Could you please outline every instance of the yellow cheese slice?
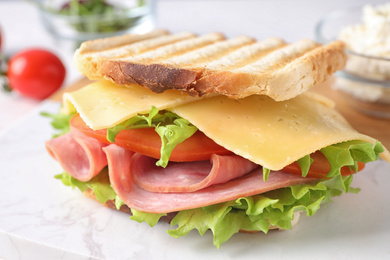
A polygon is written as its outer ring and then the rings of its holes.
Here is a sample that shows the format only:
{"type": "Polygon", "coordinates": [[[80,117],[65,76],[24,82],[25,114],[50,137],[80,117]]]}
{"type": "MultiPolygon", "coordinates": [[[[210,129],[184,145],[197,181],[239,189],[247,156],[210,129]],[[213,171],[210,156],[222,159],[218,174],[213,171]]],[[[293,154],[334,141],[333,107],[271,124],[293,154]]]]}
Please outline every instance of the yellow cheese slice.
{"type": "MultiPolygon", "coordinates": [[[[328,99],[322,96],[308,93],[303,94],[287,101],[277,102],[265,96],[254,95],[240,100],[230,99],[224,96],[220,96],[205,98],[195,98],[181,92],[173,90],[158,94],[138,85],[133,85],[126,87],[119,86],[107,81],[99,81],[74,92],[64,94],[64,109],[67,114],[76,110],[89,127],[95,130],[112,127],[139,113],[148,113],[152,105],[161,110],[166,109],[171,111],[190,121],[215,142],[241,156],[272,170],[278,170],[306,155],[332,144],[357,139],[373,143],[375,140],[354,130],[341,115],[334,110],[334,104],[328,99]]],[[[381,156],[390,161],[390,155],[387,151],[381,156]]]]}
{"type": "Polygon", "coordinates": [[[109,81],[98,81],[85,87],[73,92],[63,94],[63,113],[70,113],[77,111],[86,124],[93,130],[108,128],[112,127],[139,113],[148,113],[153,105],[161,110],[173,107],[182,104],[199,100],[202,98],[192,97],[185,93],[175,90],[169,90],[162,93],[158,94],[144,87],[134,84],[126,87],[117,85],[109,81]]]}
{"type": "MultiPolygon", "coordinates": [[[[332,104],[324,97],[310,93],[306,93],[287,101],[277,102],[266,96],[255,95],[239,100],[230,99],[223,96],[219,96],[175,107],[171,111],[188,120],[217,143],[239,155],[272,170],[279,170],[306,155],[332,144],[356,139],[374,143],[375,139],[359,133],[351,127],[343,117],[334,110],[332,104]]],[[[387,150],[385,155],[389,161],[390,156],[387,150]]]]}

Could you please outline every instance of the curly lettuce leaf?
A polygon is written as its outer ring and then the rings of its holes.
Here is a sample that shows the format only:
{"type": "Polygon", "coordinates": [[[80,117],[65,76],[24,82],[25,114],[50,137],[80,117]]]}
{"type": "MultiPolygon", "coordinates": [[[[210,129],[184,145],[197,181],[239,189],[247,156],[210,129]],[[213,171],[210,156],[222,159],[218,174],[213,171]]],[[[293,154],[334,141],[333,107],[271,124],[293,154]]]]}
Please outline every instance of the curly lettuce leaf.
{"type": "MultiPolygon", "coordinates": [[[[123,200],[118,197],[120,196],[116,196],[115,199],[115,206],[117,210],[118,208],[118,210],[124,205],[126,204],[122,201],[123,200]]],[[[111,188],[111,185],[110,186],[111,188]]]]}
{"type": "Polygon", "coordinates": [[[333,177],[341,174],[340,170],[342,166],[347,166],[354,167],[357,172],[357,162],[359,161],[365,163],[377,160],[379,159],[379,154],[385,150],[379,141],[374,144],[368,143],[358,140],[354,140],[331,145],[321,149],[321,151],[330,163],[331,168],[326,177],[333,177]]]}
{"type": "Polygon", "coordinates": [[[129,218],[136,221],[140,223],[143,222],[144,222],[148,223],[150,227],[152,227],[156,225],[161,217],[168,215],[165,213],[159,214],[155,214],[145,213],[140,211],[134,210],[136,209],[131,209],[132,214],[133,215],[129,218]]]}
{"type": "MultiPolygon", "coordinates": [[[[362,162],[365,163],[378,160],[381,154],[384,150],[382,144],[378,141],[374,144],[373,144],[358,140],[349,141],[330,145],[319,150],[324,154],[327,159],[331,167],[329,171],[326,176],[330,178],[340,175],[341,177],[341,168],[345,166],[350,167],[357,172],[358,170],[358,162],[362,162]]],[[[311,164],[314,162],[310,155],[307,155],[297,160],[297,162],[301,169],[301,173],[302,177],[306,177],[309,173],[311,164]]],[[[263,167],[263,180],[266,181],[271,173],[270,169],[263,167]]]]}
{"type": "Polygon", "coordinates": [[[165,113],[167,114],[162,115],[158,113],[160,111],[155,107],[153,105],[148,115],[137,115],[111,128],[107,128],[107,135],[106,137],[109,142],[115,142],[115,139],[119,132],[126,129],[134,129],[141,128],[154,127],[155,125],[165,121],[166,120],[170,119],[170,113],[165,113]]]}
{"type": "Polygon", "coordinates": [[[314,160],[309,156],[311,155],[307,155],[297,160],[298,163],[302,171],[302,177],[306,177],[309,171],[310,167],[314,160]]]}
{"type": "MultiPolygon", "coordinates": [[[[337,176],[331,179],[319,182],[315,184],[307,184],[297,185],[272,191],[258,195],[239,199],[205,207],[181,211],[171,220],[171,225],[174,229],[168,230],[168,234],[176,238],[187,235],[192,230],[198,230],[199,234],[203,235],[209,228],[213,234],[213,243],[218,248],[232,236],[240,230],[253,231],[260,231],[267,233],[270,227],[277,227],[283,229],[291,229],[294,217],[294,213],[302,211],[308,216],[313,216],[323,203],[332,202],[331,197],[339,195],[343,192],[356,191],[358,190],[349,188],[352,176],[345,177],[337,176]]],[[[143,213],[143,215],[138,215],[137,220],[139,222],[145,221],[152,225],[156,223],[156,219],[152,217],[150,213],[143,213]],[[152,223],[148,222],[153,219],[152,223]]]]}
{"type": "Polygon", "coordinates": [[[60,136],[69,132],[70,130],[70,125],[69,121],[74,114],[75,113],[68,114],[64,114],[60,112],[55,114],[53,114],[45,112],[41,112],[40,114],[45,117],[51,118],[52,121],[51,122],[52,127],[57,130],[57,133],[52,136],[52,138],[54,138],[60,136]]]}
{"type": "MultiPolygon", "coordinates": [[[[283,229],[291,229],[295,212],[306,212],[307,217],[314,215],[321,205],[332,201],[332,197],[341,195],[344,192],[358,192],[358,190],[350,187],[353,176],[343,177],[339,175],[330,179],[321,181],[313,184],[303,184],[288,187],[253,196],[238,199],[205,207],[181,211],[175,216],[171,222],[172,229],[167,233],[176,238],[187,235],[192,230],[198,230],[199,234],[202,235],[209,229],[213,234],[213,243],[218,248],[232,236],[240,230],[253,231],[260,231],[267,233],[271,227],[275,227],[283,229]]],[[[65,185],[79,188],[82,192],[88,188],[93,189],[99,201],[104,204],[107,200],[115,200],[117,210],[125,203],[116,195],[109,182],[107,171],[105,170],[88,182],[82,182],[75,179],[65,172],[56,176],[56,178],[61,180],[65,185]]],[[[133,215],[130,219],[140,222],[146,222],[152,227],[158,223],[159,219],[168,214],[155,214],[147,213],[131,209],[133,215]]]]}
{"type": "MultiPolygon", "coordinates": [[[[319,150],[322,152],[329,162],[331,167],[330,171],[327,173],[327,177],[333,177],[341,174],[341,168],[345,166],[350,167],[357,172],[358,170],[357,163],[361,162],[365,163],[378,160],[380,155],[384,150],[382,144],[378,141],[374,144],[368,143],[358,140],[349,141],[330,145],[319,150]]],[[[308,154],[297,161],[301,169],[302,173],[302,177],[306,177],[310,169],[310,165],[313,163],[313,159],[308,154]]]]}
{"type": "MultiPolygon", "coordinates": [[[[316,212],[322,203],[331,201],[331,196],[338,195],[343,191],[348,191],[349,186],[352,176],[345,178],[338,176],[332,179],[320,182],[316,184],[307,184],[297,185],[272,191],[262,194],[230,201],[201,208],[181,211],[174,217],[171,223],[172,227],[176,226],[176,229],[168,230],[169,234],[174,237],[184,236],[195,228],[202,236],[209,228],[214,236],[213,241],[214,245],[218,248],[232,236],[240,230],[255,231],[260,231],[267,233],[271,226],[278,227],[284,229],[291,229],[291,222],[294,218],[294,212],[299,211],[305,211],[309,217],[316,212]]],[[[93,189],[98,200],[103,203],[109,200],[115,200],[117,210],[125,203],[116,195],[109,182],[107,170],[103,170],[99,175],[87,182],[82,182],[74,178],[65,172],[54,177],[61,180],[65,185],[85,191],[88,188],[93,189]]],[[[158,223],[159,219],[168,214],[155,214],[147,213],[131,209],[133,215],[130,219],[140,222],[146,222],[152,227],[158,223]]]]}
{"type": "MultiPolygon", "coordinates": [[[[258,195],[239,199],[205,207],[181,211],[174,217],[171,223],[172,229],[167,231],[171,236],[176,237],[186,236],[191,230],[197,230],[201,236],[209,229],[213,234],[213,243],[218,248],[239,230],[268,232],[271,227],[277,227],[283,229],[291,229],[295,212],[306,212],[307,217],[314,215],[321,205],[332,201],[332,197],[351,192],[356,193],[360,190],[350,187],[353,176],[341,177],[340,168],[344,166],[355,166],[357,161],[367,162],[377,160],[384,149],[380,143],[371,144],[360,141],[350,141],[326,147],[321,150],[331,164],[330,179],[324,180],[314,184],[307,184],[297,185],[272,191],[258,195]]],[[[107,171],[103,172],[88,182],[78,181],[66,173],[57,175],[56,178],[61,180],[65,185],[79,188],[82,192],[88,188],[93,189],[99,201],[104,204],[107,200],[115,200],[115,204],[118,209],[125,203],[116,195],[109,182],[107,171]]],[[[142,212],[132,209],[133,215],[130,219],[140,222],[147,222],[150,226],[154,226],[164,214],[154,214],[142,212]]],[[[308,171],[312,160],[308,155],[298,161],[304,176],[308,171]]],[[[153,125],[153,119],[148,115],[146,124],[153,125]]],[[[271,171],[265,169],[266,173],[271,171]]]]}
{"type": "Polygon", "coordinates": [[[171,153],[176,146],[193,135],[198,129],[188,121],[171,112],[159,113],[159,110],[155,107],[153,105],[148,115],[137,115],[125,121],[118,125],[107,130],[107,140],[111,142],[115,142],[115,139],[119,132],[126,129],[133,129],[150,127],[154,127],[156,132],[159,134],[162,144],[160,152],[161,153],[160,158],[156,163],[157,166],[166,167],[168,164],[171,153]]]}
{"type": "Polygon", "coordinates": [[[193,135],[197,131],[196,127],[191,125],[188,120],[180,118],[181,119],[174,119],[173,124],[165,125],[157,125],[155,130],[159,135],[161,139],[162,143],[160,160],[156,162],[156,166],[166,167],[169,161],[170,156],[174,148],[179,144],[193,135]]]}
{"type": "Polygon", "coordinates": [[[117,209],[119,209],[121,205],[121,201],[117,196],[117,195],[113,189],[110,184],[108,175],[108,171],[105,169],[100,173],[89,181],[87,182],[83,182],[76,179],[69,174],[65,172],[54,176],[56,179],[60,179],[64,185],[72,187],[73,189],[77,187],[80,191],[84,192],[88,188],[92,189],[98,201],[103,204],[110,200],[115,200],[117,209]],[[117,204],[118,199],[118,206],[117,204]]]}
{"type": "Polygon", "coordinates": [[[263,174],[263,180],[265,183],[268,179],[269,175],[271,171],[271,170],[263,166],[262,168],[263,174]]]}

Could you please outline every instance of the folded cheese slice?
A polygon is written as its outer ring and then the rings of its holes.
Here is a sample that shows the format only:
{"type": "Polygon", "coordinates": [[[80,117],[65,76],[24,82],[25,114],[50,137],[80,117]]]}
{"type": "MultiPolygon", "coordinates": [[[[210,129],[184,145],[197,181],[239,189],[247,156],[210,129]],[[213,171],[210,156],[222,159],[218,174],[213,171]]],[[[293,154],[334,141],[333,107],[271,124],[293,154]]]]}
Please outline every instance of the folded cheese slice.
{"type": "MultiPolygon", "coordinates": [[[[111,127],[139,113],[148,113],[152,105],[161,110],[164,109],[169,110],[188,120],[215,142],[241,156],[272,170],[278,170],[308,154],[312,153],[324,147],[337,143],[352,140],[361,140],[371,143],[375,143],[375,139],[360,133],[353,129],[343,117],[335,110],[332,102],[326,98],[314,93],[305,93],[287,101],[277,102],[266,96],[253,95],[242,99],[231,99],[225,96],[218,96],[199,98],[191,97],[184,93],[172,90],[159,94],[137,85],[122,87],[106,81],[99,81],[74,92],[64,94],[64,110],[68,112],[77,111],[86,123],[93,129],[101,129],[111,127]]],[[[390,162],[390,154],[387,150],[381,156],[390,162]]]]}
{"type": "MultiPolygon", "coordinates": [[[[272,170],[278,170],[295,161],[322,148],[333,144],[351,140],[360,140],[375,144],[375,139],[356,131],[349,124],[333,107],[333,103],[324,97],[313,93],[305,93],[287,101],[277,102],[266,96],[255,95],[239,100],[230,99],[224,96],[215,97],[175,107],[171,110],[180,116],[187,119],[210,138],[220,145],[243,157],[272,170]]],[[[390,161],[390,155],[387,150],[383,155],[390,161]]]]}
{"type": "Polygon", "coordinates": [[[63,98],[63,112],[68,114],[77,111],[88,126],[94,130],[109,128],[114,126],[137,114],[148,113],[153,105],[160,110],[167,109],[186,103],[193,102],[203,98],[197,97],[191,97],[186,93],[176,90],[169,90],[160,94],[154,92],[137,84],[133,84],[125,87],[117,85],[109,81],[101,80],[90,84],[78,90],[72,92],[64,93],[63,98]]]}

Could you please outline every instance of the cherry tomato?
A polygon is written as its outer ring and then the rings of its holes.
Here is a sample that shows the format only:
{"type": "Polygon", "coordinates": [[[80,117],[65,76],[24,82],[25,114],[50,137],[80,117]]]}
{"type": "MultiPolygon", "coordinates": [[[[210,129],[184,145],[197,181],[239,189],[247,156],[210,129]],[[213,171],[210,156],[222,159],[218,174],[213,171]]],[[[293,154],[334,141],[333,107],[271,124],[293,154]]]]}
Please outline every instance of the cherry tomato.
{"type": "MultiPolygon", "coordinates": [[[[212,154],[216,154],[223,155],[232,154],[232,152],[220,146],[201,132],[197,131],[194,135],[177,145],[171,154],[170,161],[182,162],[185,161],[190,161],[209,160],[212,154]]],[[[123,147],[129,150],[143,154],[153,158],[160,159],[161,140],[159,135],[155,132],[154,128],[143,128],[139,129],[123,130],[116,136],[115,143],[119,146],[123,147]]],[[[93,130],[88,127],[78,114],[75,114],[70,121],[71,129],[74,128],[82,132],[88,136],[92,137],[104,143],[109,143],[106,138],[106,129],[98,130],[93,130]]]]}
{"type": "MultiPolygon", "coordinates": [[[[330,170],[330,165],[328,161],[324,155],[320,152],[315,152],[317,153],[311,154],[311,158],[314,159],[314,160],[310,167],[307,177],[322,178],[329,178],[325,176],[327,175],[327,174],[330,170]]],[[[291,173],[301,175],[301,169],[298,163],[296,162],[295,162],[285,167],[282,171],[291,173]]],[[[355,173],[355,171],[354,171],[349,168],[345,166],[341,168],[341,175],[343,176],[347,176],[355,173]]],[[[365,164],[361,162],[358,162],[358,171],[362,170],[364,168],[365,164]]]]}
{"type": "Polygon", "coordinates": [[[53,94],[56,90],[60,88],[64,80],[66,71],[64,66],[60,59],[57,56],[50,52],[42,49],[28,49],[17,54],[10,59],[8,66],[7,75],[11,89],[15,90],[28,97],[42,100],[53,94]]]}

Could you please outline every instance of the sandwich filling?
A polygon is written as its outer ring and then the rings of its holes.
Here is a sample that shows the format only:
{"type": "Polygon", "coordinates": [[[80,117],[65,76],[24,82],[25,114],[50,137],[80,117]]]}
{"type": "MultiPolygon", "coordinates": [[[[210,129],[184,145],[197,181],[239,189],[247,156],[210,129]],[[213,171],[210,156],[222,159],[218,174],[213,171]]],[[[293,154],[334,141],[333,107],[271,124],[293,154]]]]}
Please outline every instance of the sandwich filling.
{"type": "Polygon", "coordinates": [[[295,212],[303,211],[312,216],[322,203],[330,201],[332,196],[355,190],[350,187],[353,173],[361,170],[366,162],[377,160],[380,154],[386,160],[390,161],[390,154],[378,141],[355,131],[333,108],[332,103],[326,99],[312,94],[303,94],[291,100],[278,102],[264,96],[251,96],[236,101],[223,96],[192,97],[173,90],[158,94],[137,85],[122,87],[106,81],[99,81],[77,91],[64,94],[64,106],[55,125],[62,130],[61,135],[47,142],[46,146],[51,155],[60,163],[65,172],[56,176],[65,184],[85,190],[92,189],[100,202],[114,201],[118,209],[125,205],[131,209],[134,220],[147,222],[153,226],[162,216],[173,212],[177,213],[170,225],[178,227],[168,232],[175,237],[186,235],[191,229],[196,229],[202,234],[210,228],[214,235],[214,244],[218,247],[239,230],[267,232],[271,225],[289,230],[295,212]]]}

